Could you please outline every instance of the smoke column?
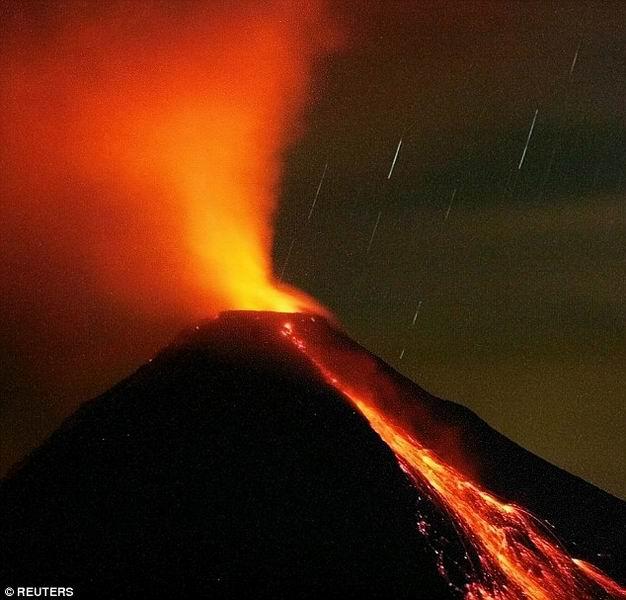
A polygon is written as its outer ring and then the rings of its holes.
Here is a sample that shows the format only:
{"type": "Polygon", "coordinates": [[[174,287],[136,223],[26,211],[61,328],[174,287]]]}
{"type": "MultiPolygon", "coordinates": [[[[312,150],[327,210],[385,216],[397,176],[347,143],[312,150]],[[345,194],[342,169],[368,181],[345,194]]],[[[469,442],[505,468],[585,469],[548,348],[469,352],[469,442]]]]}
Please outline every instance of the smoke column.
{"type": "Polygon", "coordinates": [[[156,300],[172,305],[202,307],[205,311],[232,308],[295,310],[307,303],[274,290],[271,279],[272,222],[283,149],[289,141],[306,95],[313,60],[324,48],[322,7],[310,2],[303,8],[287,2],[240,3],[217,10],[211,2],[199,8],[193,3],[170,7],[165,3],[128,2],[105,9],[79,5],[48,12],[35,30],[25,14],[14,15],[14,26],[3,61],[2,100],[5,145],[2,158],[12,198],[2,210],[5,223],[21,218],[26,222],[27,234],[45,243],[49,237],[79,245],[88,256],[102,286],[151,311],[156,300]]]}
{"type": "Polygon", "coordinates": [[[294,140],[311,87],[311,75],[317,61],[338,44],[321,2],[268,1],[218,2],[9,3],[1,9],[3,34],[0,61],[0,237],[2,302],[0,316],[13,330],[2,335],[0,354],[6,369],[2,418],[9,432],[4,438],[3,457],[13,454],[11,437],[28,438],[33,413],[41,419],[37,436],[47,433],[51,410],[57,420],[75,403],[107,386],[156,349],[184,324],[229,308],[284,310],[322,310],[303,294],[276,283],[271,265],[272,228],[284,148],[294,140]]]}

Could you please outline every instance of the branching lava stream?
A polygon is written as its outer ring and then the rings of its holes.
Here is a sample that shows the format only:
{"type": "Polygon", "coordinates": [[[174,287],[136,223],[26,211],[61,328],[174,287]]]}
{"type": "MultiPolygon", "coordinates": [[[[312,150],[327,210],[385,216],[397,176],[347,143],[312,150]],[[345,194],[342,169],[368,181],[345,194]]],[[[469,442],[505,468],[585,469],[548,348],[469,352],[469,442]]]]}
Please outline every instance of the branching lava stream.
{"type": "MultiPolygon", "coordinates": [[[[350,365],[349,353],[318,341],[306,331],[296,331],[293,323],[287,321],[280,332],[314,363],[326,381],[342,393],[367,420],[372,428],[393,451],[402,468],[420,490],[424,491],[450,514],[456,526],[472,549],[480,564],[468,577],[463,593],[466,600],[583,600],[597,598],[626,598],[626,590],[589,563],[572,558],[549,534],[540,521],[520,506],[503,502],[444,461],[399,424],[395,416],[381,409],[384,399],[378,397],[380,386],[371,383],[357,362],[350,365]]],[[[381,372],[376,377],[386,377],[381,372]]]]}

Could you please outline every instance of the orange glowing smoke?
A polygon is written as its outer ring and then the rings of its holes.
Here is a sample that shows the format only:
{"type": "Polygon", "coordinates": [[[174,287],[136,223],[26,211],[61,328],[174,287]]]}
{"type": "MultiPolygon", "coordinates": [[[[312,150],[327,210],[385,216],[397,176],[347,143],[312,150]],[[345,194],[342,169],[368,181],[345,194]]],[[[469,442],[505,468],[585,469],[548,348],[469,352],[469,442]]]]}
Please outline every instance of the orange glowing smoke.
{"type": "Polygon", "coordinates": [[[285,323],[281,333],[312,361],[326,380],[343,394],[367,420],[372,428],[394,452],[402,468],[421,490],[426,490],[435,501],[444,508],[473,550],[480,563],[464,589],[465,600],[591,600],[598,597],[626,598],[626,590],[590,564],[570,557],[534,516],[520,506],[503,502],[445,462],[409,432],[398,416],[389,414],[380,407],[389,406],[387,399],[379,397],[380,392],[393,393],[393,383],[382,370],[369,374],[358,359],[350,362],[350,352],[326,343],[320,344],[314,336],[308,336],[305,331],[295,331],[293,323],[285,323]]]}
{"type": "MultiPolygon", "coordinates": [[[[143,310],[201,315],[231,308],[290,311],[319,309],[311,299],[276,282],[272,273],[272,229],[283,149],[291,140],[307,95],[314,61],[334,44],[321,2],[296,3],[283,0],[257,2],[220,3],[114,2],[106,7],[81,2],[8,10],[0,83],[3,148],[1,152],[5,220],[12,231],[55,247],[55,253],[85,257],[86,267],[101,287],[143,310]]],[[[24,244],[24,239],[13,239],[12,244],[24,244]]]]}

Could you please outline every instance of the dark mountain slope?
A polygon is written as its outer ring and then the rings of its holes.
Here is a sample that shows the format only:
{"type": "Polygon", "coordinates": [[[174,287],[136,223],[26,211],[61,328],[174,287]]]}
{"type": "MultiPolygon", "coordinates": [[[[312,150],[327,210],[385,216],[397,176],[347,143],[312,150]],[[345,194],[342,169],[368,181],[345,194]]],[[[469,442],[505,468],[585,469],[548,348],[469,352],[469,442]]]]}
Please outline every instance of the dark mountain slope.
{"type": "MultiPolygon", "coordinates": [[[[76,597],[255,597],[269,595],[281,598],[356,595],[362,597],[451,598],[460,596],[438,573],[440,565],[430,545],[445,549],[449,579],[461,584],[462,576],[453,569],[464,551],[451,522],[408,483],[390,450],[336,390],[326,384],[310,361],[279,333],[286,316],[273,313],[229,313],[186,333],[139,371],[103,395],[86,404],[0,485],[0,585],[74,585],[76,597]],[[418,532],[418,512],[433,524],[426,537],[418,532]]],[[[433,397],[380,362],[323,320],[290,315],[307,334],[329,348],[346,348],[376,362],[381,374],[391,377],[399,398],[432,416],[422,427],[425,438],[446,459],[463,469],[457,450],[468,454],[482,483],[507,499],[520,502],[556,525],[556,532],[576,555],[593,561],[618,579],[624,579],[624,503],[539,459],[492,430],[466,408],[433,397]],[[455,430],[455,445],[445,444],[443,432],[455,430]]]]}
{"type": "Polygon", "coordinates": [[[433,396],[409,379],[405,378],[333,326],[319,320],[302,319],[297,328],[312,347],[333,349],[326,351],[338,365],[344,355],[350,359],[338,369],[359,365],[361,371],[355,379],[367,379],[369,386],[382,389],[382,401],[393,414],[401,414],[408,430],[414,432],[423,444],[432,449],[448,463],[504,500],[521,505],[538,517],[554,526],[552,532],[572,555],[592,562],[618,581],[626,582],[626,503],[583,480],[553,465],[516,444],[495,430],[464,406],[433,396]]]}
{"type": "Polygon", "coordinates": [[[415,495],[388,448],[338,394],[323,383],[301,355],[275,336],[273,330],[247,322],[225,328],[215,321],[180,340],[111,391],[83,406],[0,487],[0,584],[75,586],[75,597],[156,597],[273,596],[278,597],[323,596],[349,590],[362,596],[449,598],[445,582],[437,575],[434,558],[416,529],[415,495]]]}

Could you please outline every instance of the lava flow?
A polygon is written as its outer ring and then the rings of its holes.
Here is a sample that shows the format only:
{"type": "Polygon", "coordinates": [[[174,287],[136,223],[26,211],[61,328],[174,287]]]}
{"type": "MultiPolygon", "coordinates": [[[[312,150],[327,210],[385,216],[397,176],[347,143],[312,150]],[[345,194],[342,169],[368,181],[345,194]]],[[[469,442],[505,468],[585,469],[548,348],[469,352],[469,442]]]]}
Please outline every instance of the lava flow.
{"type": "Polygon", "coordinates": [[[418,488],[426,493],[451,516],[467,547],[469,562],[474,557],[479,563],[468,575],[468,581],[462,591],[466,600],[582,600],[596,598],[626,598],[626,590],[589,563],[573,558],[550,536],[537,518],[519,506],[501,501],[450,465],[407,430],[401,419],[383,408],[389,401],[380,394],[393,394],[393,383],[385,373],[365,368],[349,352],[321,342],[307,331],[296,331],[292,321],[284,324],[281,333],[314,363],[326,381],[340,391],[367,420],[373,429],[393,451],[400,465],[418,488]]]}

